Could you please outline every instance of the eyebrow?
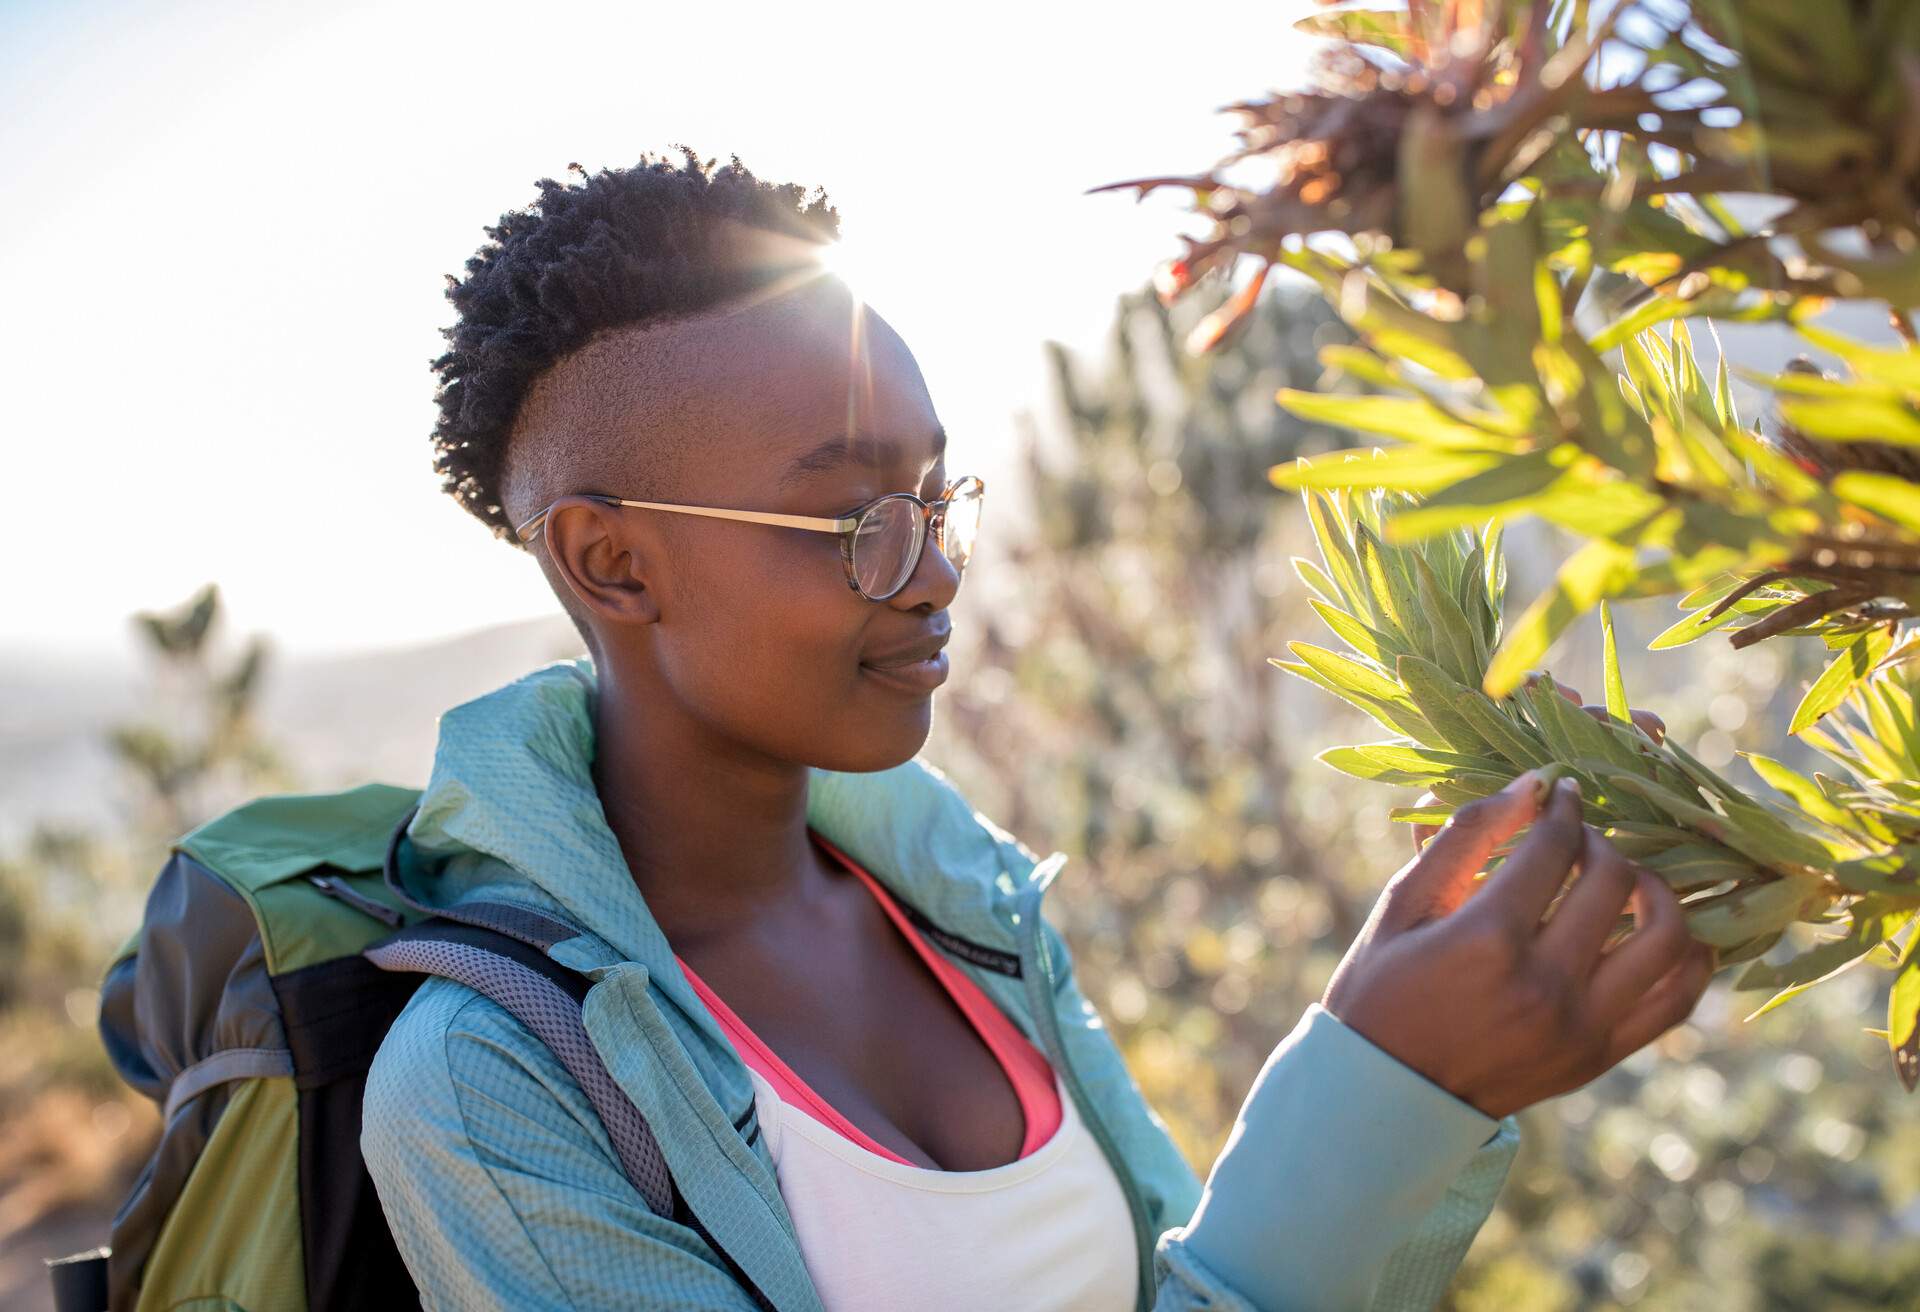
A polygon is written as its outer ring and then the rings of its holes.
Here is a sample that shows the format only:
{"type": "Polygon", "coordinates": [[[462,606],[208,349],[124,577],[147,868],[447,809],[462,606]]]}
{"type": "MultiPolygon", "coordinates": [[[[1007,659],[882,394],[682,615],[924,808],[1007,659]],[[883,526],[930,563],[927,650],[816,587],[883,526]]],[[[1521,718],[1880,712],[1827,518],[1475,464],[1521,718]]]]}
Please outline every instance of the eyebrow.
{"type": "MultiPolygon", "coordinates": [[[[894,452],[893,444],[873,434],[857,434],[850,438],[844,435],[834,435],[791,461],[781,479],[782,486],[789,486],[817,474],[838,469],[852,463],[873,467],[883,464],[894,452]]],[[[942,425],[933,432],[932,457],[935,462],[945,453],[948,437],[942,425]]]]}

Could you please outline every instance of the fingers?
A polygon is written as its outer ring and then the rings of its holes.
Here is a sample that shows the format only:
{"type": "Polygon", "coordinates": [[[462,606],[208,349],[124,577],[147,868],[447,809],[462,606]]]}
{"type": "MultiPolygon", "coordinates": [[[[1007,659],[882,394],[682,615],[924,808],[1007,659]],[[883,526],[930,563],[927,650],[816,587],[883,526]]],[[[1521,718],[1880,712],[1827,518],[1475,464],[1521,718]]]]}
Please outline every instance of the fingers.
{"type": "MultiPolygon", "coordinates": [[[[1630,709],[1629,713],[1632,724],[1656,743],[1663,741],[1666,727],[1662,718],[1651,711],[1630,709]]],[[[1611,719],[1611,712],[1603,705],[1583,705],[1580,709],[1602,721],[1611,719]]]]}
{"type": "MultiPolygon", "coordinates": [[[[1578,691],[1555,680],[1554,685],[1556,691],[1578,705],[1584,700],[1578,691]]],[[[1543,670],[1536,670],[1528,674],[1524,680],[1524,686],[1531,688],[1543,677],[1553,678],[1548,672],[1543,670]]]]}
{"type": "MultiPolygon", "coordinates": [[[[1582,826],[1583,840],[1579,856],[1580,871],[1539,935],[1539,948],[1561,964],[1570,980],[1585,980],[1592,973],[1607,939],[1617,923],[1620,911],[1637,887],[1636,868],[1594,828],[1582,826]]],[[[1636,931],[1644,920],[1636,915],[1636,931]]]]}
{"type": "Polygon", "coordinates": [[[1712,978],[1714,967],[1714,953],[1704,945],[1694,944],[1640,998],[1637,1004],[1611,1031],[1604,1067],[1609,1068],[1654,1040],[1691,1014],[1712,978]]]}
{"type": "Polygon", "coordinates": [[[1402,930],[1432,917],[1450,914],[1472,894],[1475,878],[1498,846],[1538,816],[1538,774],[1530,771],[1516,778],[1500,792],[1460,807],[1389,884],[1384,894],[1383,923],[1402,930]]]}
{"type": "Polygon", "coordinates": [[[1515,849],[1487,879],[1475,904],[1485,907],[1481,914],[1498,916],[1515,927],[1531,932],[1565,881],[1565,875],[1582,850],[1584,832],[1577,783],[1565,777],[1555,785],[1549,803],[1515,849]]]}
{"type": "Polygon", "coordinates": [[[1588,1000],[1601,1024],[1610,1025],[1644,1002],[1644,996],[1680,962],[1687,958],[1692,944],[1678,898],[1655,874],[1641,869],[1633,893],[1634,930],[1602,956],[1592,972],[1588,1000]]]}

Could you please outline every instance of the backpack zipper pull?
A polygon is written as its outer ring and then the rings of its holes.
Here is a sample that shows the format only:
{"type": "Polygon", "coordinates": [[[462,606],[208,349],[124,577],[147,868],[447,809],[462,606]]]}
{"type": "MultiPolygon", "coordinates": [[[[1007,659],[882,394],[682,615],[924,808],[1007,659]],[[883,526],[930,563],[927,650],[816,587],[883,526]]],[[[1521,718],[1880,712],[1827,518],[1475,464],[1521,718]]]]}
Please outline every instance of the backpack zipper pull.
{"type": "Polygon", "coordinates": [[[336,875],[310,874],[306,878],[323,893],[344,903],[395,928],[403,924],[404,918],[400,912],[358,891],[336,875]]]}

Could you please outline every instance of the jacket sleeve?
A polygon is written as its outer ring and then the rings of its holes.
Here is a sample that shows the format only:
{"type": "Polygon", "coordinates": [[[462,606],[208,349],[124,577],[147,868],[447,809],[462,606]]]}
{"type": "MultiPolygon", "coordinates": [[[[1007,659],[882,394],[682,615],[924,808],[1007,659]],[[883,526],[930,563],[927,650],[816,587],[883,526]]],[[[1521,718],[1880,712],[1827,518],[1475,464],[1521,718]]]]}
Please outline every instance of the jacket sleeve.
{"type": "Polygon", "coordinates": [[[606,1309],[635,1307],[753,1311],[754,1303],[694,1230],[654,1214],[627,1179],[589,1101],[549,1051],[499,1006],[458,984],[432,978],[421,987],[390,1031],[370,1069],[363,1107],[362,1153],[401,1255],[428,1309],[606,1309]]]}
{"type": "Polygon", "coordinates": [[[1398,1061],[1315,1003],[1270,1056],[1253,1083],[1211,1172],[1192,1220],[1161,1235],[1155,1254],[1159,1312],[1425,1312],[1442,1296],[1504,1182],[1519,1140],[1517,1121],[1491,1119],[1398,1061]]]}

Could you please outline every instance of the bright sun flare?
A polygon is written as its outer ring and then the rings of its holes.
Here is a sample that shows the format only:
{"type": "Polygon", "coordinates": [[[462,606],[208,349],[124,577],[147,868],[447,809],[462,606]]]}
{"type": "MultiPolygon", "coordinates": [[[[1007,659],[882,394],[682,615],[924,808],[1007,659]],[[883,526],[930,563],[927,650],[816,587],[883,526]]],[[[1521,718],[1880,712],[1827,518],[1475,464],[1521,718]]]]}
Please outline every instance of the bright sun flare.
{"type": "Polygon", "coordinates": [[[856,295],[863,296],[867,289],[869,265],[860,254],[860,248],[843,239],[820,247],[820,260],[826,271],[848,285],[856,295]]]}

